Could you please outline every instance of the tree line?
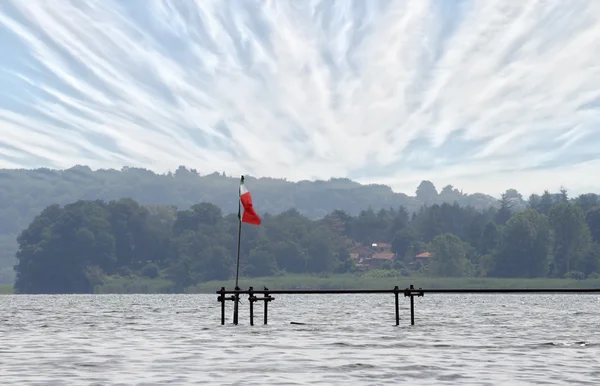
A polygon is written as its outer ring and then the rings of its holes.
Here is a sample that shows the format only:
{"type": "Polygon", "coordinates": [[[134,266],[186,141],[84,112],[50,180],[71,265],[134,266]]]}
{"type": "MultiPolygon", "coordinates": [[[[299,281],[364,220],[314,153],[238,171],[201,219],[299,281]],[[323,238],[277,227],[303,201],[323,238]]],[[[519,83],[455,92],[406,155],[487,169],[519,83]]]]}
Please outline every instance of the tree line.
{"type": "MultiPolygon", "coordinates": [[[[58,170],[44,168],[29,170],[24,169],[14,170],[0,169],[0,283],[13,283],[14,256],[18,248],[16,240],[19,233],[28,226],[43,209],[53,204],[65,205],[81,200],[93,201],[98,200],[110,201],[129,196],[142,205],[172,205],[186,209],[199,202],[210,202],[221,208],[225,214],[237,211],[237,187],[240,179],[218,172],[202,175],[195,170],[180,166],[171,172],[159,174],[144,168],[124,167],[120,169],[93,170],[86,166],[78,165],[68,169],[58,170]]],[[[480,193],[466,194],[450,185],[441,188],[440,193],[429,180],[419,183],[414,196],[393,192],[389,186],[379,185],[363,185],[345,178],[333,178],[326,181],[305,181],[295,182],[272,178],[255,178],[247,175],[247,180],[255,194],[255,204],[265,212],[279,214],[291,208],[295,208],[310,219],[317,220],[337,209],[341,209],[352,215],[357,215],[361,209],[370,207],[377,211],[384,208],[403,206],[412,213],[424,204],[429,205],[446,202],[457,202],[462,206],[470,205],[482,210],[495,203],[495,198],[480,193]]]]}
{"type": "MultiPolygon", "coordinates": [[[[596,277],[600,271],[600,200],[597,194],[585,194],[571,200],[564,190],[557,194],[531,195],[523,206],[516,206],[521,200],[514,191],[507,191],[497,205],[481,210],[455,203],[424,205],[412,213],[403,206],[376,210],[367,207],[354,216],[343,210],[334,210],[319,219],[312,219],[293,208],[278,214],[261,213],[264,222],[261,226],[243,225],[241,242],[241,275],[249,277],[302,273],[334,273],[355,272],[358,268],[348,252],[355,244],[390,243],[397,258],[384,266],[403,275],[506,277],[564,277],[577,278],[596,277]],[[432,255],[426,265],[413,264],[415,255],[427,251],[432,255]]],[[[174,291],[180,291],[199,282],[230,279],[235,272],[238,220],[237,214],[227,213],[212,203],[202,202],[184,210],[162,205],[142,205],[129,197],[115,200],[81,200],[62,206],[57,204],[48,206],[18,236],[15,291],[22,293],[90,293],[109,276],[163,278],[170,280],[174,291]]]]}

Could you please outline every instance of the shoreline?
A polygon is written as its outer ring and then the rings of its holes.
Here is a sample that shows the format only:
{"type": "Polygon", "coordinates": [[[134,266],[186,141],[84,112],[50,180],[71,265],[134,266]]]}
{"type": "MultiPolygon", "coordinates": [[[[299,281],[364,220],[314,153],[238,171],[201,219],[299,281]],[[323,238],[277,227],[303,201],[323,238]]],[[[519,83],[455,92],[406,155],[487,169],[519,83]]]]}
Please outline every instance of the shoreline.
{"type": "MultiPolygon", "coordinates": [[[[239,278],[239,288],[246,289],[251,286],[256,289],[261,289],[265,286],[270,289],[379,289],[392,288],[396,285],[400,288],[408,288],[412,283],[416,288],[433,289],[447,288],[480,289],[500,288],[504,289],[533,288],[600,288],[600,279],[575,280],[571,279],[538,278],[532,279],[494,278],[469,277],[457,278],[443,278],[416,276],[408,277],[401,276],[379,277],[365,275],[339,274],[327,276],[317,275],[297,275],[293,275],[258,277],[254,278],[239,278]]],[[[201,283],[188,287],[181,291],[171,291],[172,283],[163,279],[114,279],[95,289],[97,294],[158,293],[214,294],[222,287],[229,289],[234,289],[234,280],[212,281],[201,283]]]]}
{"type": "MultiPolygon", "coordinates": [[[[267,287],[271,289],[392,289],[396,284],[400,289],[404,289],[413,284],[415,288],[432,289],[554,289],[577,288],[600,288],[600,279],[575,280],[569,279],[551,279],[547,278],[531,279],[489,278],[447,278],[419,277],[381,278],[348,276],[344,275],[336,275],[326,278],[290,275],[281,277],[269,277],[249,279],[245,278],[240,280],[239,288],[246,289],[251,285],[256,289],[267,287]]],[[[199,284],[188,289],[187,293],[207,293],[214,294],[222,287],[233,289],[233,281],[214,281],[199,284]]]]}
{"type": "MultiPolygon", "coordinates": [[[[488,278],[466,277],[462,278],[410,277],[379,277],[357,276],[350,274],[339,274],[326,277],[315,275],[293,275],[252,278],[240,278],[239,284],[240,288],[245,289],[252,286],[256,289],[261,289],[265,286],[270,289],[367,289],[391,289],[396,285],[401,289],[407,288],[413,284],[415,288],[432,289],[557,289],[580,288],[600,288],[600,279],[588,279],[582,280],[547,278],[524,279],[512,278],[488,278]]],[[[170,281],[163,279],[125,278],[111,278],[104,284],[96,287],[94,294],[215,294],[222,287],[233,290],[234,280],[203,282],[180,291],[174,291],[170,281]]],[[[0,295],[8,295],[13,293],[13,285],[0,285],[0,295]]]]}
{"type": "Polygon", "coordinates": [[[13,294],[13,285],[9,284],[0,284],[0,295],[6,295],[13,294]]]}

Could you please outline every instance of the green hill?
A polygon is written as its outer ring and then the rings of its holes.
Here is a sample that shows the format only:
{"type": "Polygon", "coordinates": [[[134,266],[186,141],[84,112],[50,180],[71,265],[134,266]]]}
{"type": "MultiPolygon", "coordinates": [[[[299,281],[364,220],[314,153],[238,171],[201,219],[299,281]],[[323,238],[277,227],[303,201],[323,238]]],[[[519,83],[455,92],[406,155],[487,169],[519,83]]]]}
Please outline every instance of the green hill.
{"type": "MultiPolygon", "coordinates": [[[[38,169],[0,170],[0,283],[12,282],[13,276],[14,255],[17,249],[16,237],[46,207],[53,204],[63,205],[80,200],[111,200],[128,197],[144,205],[173,205],[180,209],[186,209],[200,202],[210,202],[221,208],[225,214],[237,211],[237,193],[239,177],[229,177],[219,173],[200,175],[194,170],[181,166],[173,173],[158,174],[146,169],[125,167],[120,170],[92,170],[86,166],[76,166],[66,170],[38,169]]],[[[394,192],[390,187],[383,185],[362,185],[348,179],[331,179],[327,181],[310,181],[290,182],[283,179],[247,177],[246,181],[252,192],[256,208],[262,213],[279,214],[291,208],[312,219],[318,219],[337,209],[343,210],[352,215],[369,207],[374,210],[403,206],[411,212],[418,210],[422,205],[447,202],[484,210],[497,204],[497,198],[478,193],[467,195],[450,186],[446,187],[438,194],[432,183],[425,181],[418,187],[416,197],[394,192]]]]}

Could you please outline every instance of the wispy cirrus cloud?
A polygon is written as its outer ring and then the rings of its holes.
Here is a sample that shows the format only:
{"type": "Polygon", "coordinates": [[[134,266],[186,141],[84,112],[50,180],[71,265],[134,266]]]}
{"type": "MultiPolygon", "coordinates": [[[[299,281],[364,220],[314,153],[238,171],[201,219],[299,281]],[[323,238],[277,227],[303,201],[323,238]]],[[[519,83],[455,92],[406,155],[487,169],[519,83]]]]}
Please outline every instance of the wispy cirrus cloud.
{"type": "Polygon", "coordinates": [[[594,0],[558,1],[374,0],[304,1],[114,0],[4,1],[0,5],[0,167],[69,167],[76,163],[99,167],[144,166],[161,172],[184,164],[204,172],[220,171],[277,177],[293,180],[345,176],[365,182],[385,183],[410,193],[421,179],[430,179],[440,186],[450,183],[468,190],[496,194],[511,186],[527,193],[565,185],[574,192],[600,188],[600,128],[600,3],[594,0]]]}

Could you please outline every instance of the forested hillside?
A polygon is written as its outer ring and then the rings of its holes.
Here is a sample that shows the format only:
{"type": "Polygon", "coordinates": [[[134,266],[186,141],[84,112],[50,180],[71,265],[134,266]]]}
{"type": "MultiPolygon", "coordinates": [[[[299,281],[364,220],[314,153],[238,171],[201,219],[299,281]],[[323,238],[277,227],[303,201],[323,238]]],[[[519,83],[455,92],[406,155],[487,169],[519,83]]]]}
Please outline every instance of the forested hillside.
{"type": "MultiPolygon", "coordinates": [[[[344,210],[335,210],[314,221],[293,208],[276,215],[261,213],[264,223],[260,226],[244,225],[241,246],[242,274],[249,277],[293,273],[321,273],[352,272],[359,269],[348,251],[357,244],[389,243],[398,258],[384,263],[382,267],[402,275],[522,277],[597,277],[600,270],[600,201],[598,195],[590,194],[569,199],[565,190],[558,194],[531,195],[525,208],[514,207],[515,200],[504,193],[498,208],[492,207],[482,211],[456,204],[434,204],[421,207],[412,215],[405,206],[393,205],[377,210],[363,208],[355,217],[344,210]],[[415,255],[428,251],[431,255],[425,264],[415,264],[415,255]]],[[[112,277],[130,277],[165,278],[173,291],[179,291],[202,281],[231,278],[234,273],[238,219],[235,214],[227,214],[213,203],[201,202],[188,209],[178,209],[172,206],[142,205],[130,198],[106,202],[99,200],[78,201],[64,206],[52,205],[44,209],[19,236],[19,245],[16,290],[22,293],[88,293],[112,277]]],[[[266,188],[256,189],[257,182],[253,180],[250,188],[259,203],[266,188]]]]}
{"type": "MultiPolygon", "coordinates": [[[[16,237],[43,209],[54,204],[64,205],[80,200],[101,200],[108,201],[128,197],[144,205],[173,205],[182,211],[200,202],[209,202],[219,207],[225,214],[236,212],[239,176],[230,177],[217,173],[201,176],[195,171],[181,166],[173,173],[156,174],[149,170],[125,167],[121,170],[103,170],[93,171],[87,166],[76,166],[67,170],[38,169],[34,170],[0,170],[0,283],[11,282],[13,278],[14,255],[17,249],[16,237]]],[[[411,214],[424,204],[430,205],[445,202],[456,202],[462,206],[470,205],[482,210],[496,204],[497,199],[481,194],[464,194],[451,186],[444,187],[439,193],[431,182],[425,181],[418,187],[415,197],[393,192],[389,187],[381,185],[362,185],[346,179],[334,179],[327,181],[307,181],[295,183],[280,179],[262,178],[257,179],[248,176],[247,181],[254,193],[256,206],[264,213],[279,214],[292,208],[311,219],[318,219],[335,210],[343,210],[352,215],[357,215],[361,209],[371,208],[376,211],[384,208],[404,206],[411,214]]]]}

